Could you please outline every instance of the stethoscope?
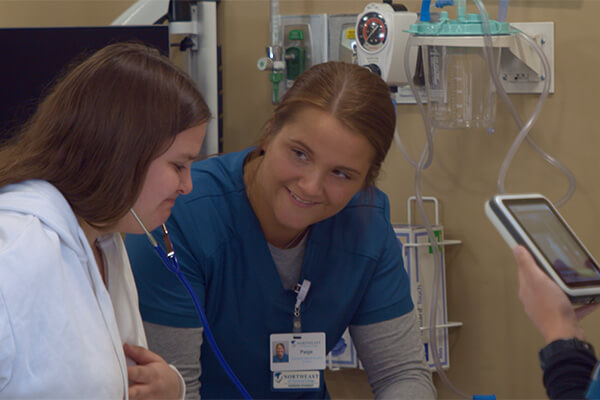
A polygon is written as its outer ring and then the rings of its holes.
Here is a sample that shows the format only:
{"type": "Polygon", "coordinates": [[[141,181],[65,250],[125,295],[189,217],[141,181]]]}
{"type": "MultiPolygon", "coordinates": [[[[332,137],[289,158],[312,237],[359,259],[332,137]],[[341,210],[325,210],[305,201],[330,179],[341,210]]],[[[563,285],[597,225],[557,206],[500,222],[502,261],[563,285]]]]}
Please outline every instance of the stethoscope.
{"type": "Polygon", "coordinates": [[[161,225],[163,241],[166,248],[166,252],[158,243],[142,222],[133,209],[129,210],[142,229],[151,245],[167,269],[174,273],[179,280],[183,285],[191,297],[197,313],[201,320],[206,338],[221,366],[236,387],[245,399],[251,399],[250,395],[230,367],[218,347],[208,323],[204,310],[191,285],[182,273],[167,229],[165,224],[161,225]]]}

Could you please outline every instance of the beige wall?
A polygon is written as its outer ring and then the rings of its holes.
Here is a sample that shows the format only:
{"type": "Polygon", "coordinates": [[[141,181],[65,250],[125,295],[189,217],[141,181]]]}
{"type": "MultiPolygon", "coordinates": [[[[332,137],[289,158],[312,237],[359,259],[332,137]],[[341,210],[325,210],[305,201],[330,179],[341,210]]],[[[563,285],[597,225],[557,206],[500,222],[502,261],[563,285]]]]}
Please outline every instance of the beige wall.
{"type": "MultiPolygon", "coordinates": [[[[447,256],[448,318],[465,323],[451,332],[451,365],[449,376],[457,387],[468,393],[494,393],[501,398],[543,398],[544,394],[537,355],[542,340],[525,315],[517,297],[516,271],[510,252],[483,213],[483,202],[496,192],[497,174],[506,152],[517,133],[504,105],[499,105],[495,135],[489,135],[482,130],[438,131],[433,166],[425,172],[423,193],[438,197],[441,204],[441,218],[447,237],[462,240],[462,245],[448,248],[447,256]]],[[[577,192],[562,212],[594,254],[600,255],[600,246],[595,239],[595,227],[590,221],[600,221],[600,187],[597,183],[596,153],[600,142],[594,125],[595,109],[594,95],[600,88],[600,80],[596,78],[600,32],[594,16],[600,12],[600,3],[595,0],[571,1],[513,1],[507,14],[510,21],[555,21],[556,65],[555,95],[550,96],[532,133],[537,143],[568,166],[578,178],[577,192]]],[[[224,60],[225,115],[225,150],[233,151],[252,143],[270,111],[267,74],[256,70],[254,64],[268,42],[268,1],[223,0],[225,31],[222,37],[224,60]]],[[[542,161],[528,146],[522,146],[509,172],[505,187],[512,192],[541,192],[557,200],[567,188],[566,178],[542,161]]],[[[384,166],[380,186],[390,196],[393,222],[406,222],[406,198],[413,194],[413,170],[397,148],[392,148],[384,166]]],[[[359,13],[368,2],[346,1],[280,1],[281,14],[320,13],[359,13]]],[[[398,129],[414,158],[424,143],[424,127],[415,106],[398,106],[398,129]]],[[[334,380],[333,395],[345,397],[362,397],[370,395],[364,385],[364,375],[353,373],[330,373],[328,377],[334,380]]],[[[531,113],[537,100],[536,95],[512,95],[512,99],[524,119],[531,113]]],[[[592,315],[584,324],[589,339],[600,348],[600,316],[592,315]]],[[[441,398],[457,398],[437,379],[441,398]]],[[[498,2],[486,1],[491,16],[496,15],[498,2]]],[[[417,11],[421,2],[405,1],[410,11],[417,11]]]]}
{"type": "Polygon", "coordinates": [[[107,0],[103,1],[91,0],[66,0],[62,1],[48,0],[0,0],[0,27],[7,27],[65,26],[84,26],[107,25],[133,2],[133,0],[107,0]]]}
{"type": "MultiPolygon", "coordinates": [[[[449,319],[465,323],[451,333],[451,365],[449,376],[460,389],[469,393],[494,393],[500,398],[544,398],[537,355],[541,339],[525,315],[517,298],[516,272],[509,250],[484,216],[482,203],[496,192],[497,173],[504,156],[516,134],[516,130],[504,106],[499,104],[495,135],[489,135],[480,130],[458,131],[439,131],[436,140],[434,164],[424,175],[424,194],[438,196],[441,204],[441,218],[447,237],[463,240],[463,245],[449,248],[446,256],[449,319]]],[[[595,120],[597,110],[595,94],[600,90],[600,80],[595,73],[599,64],[600,30],[596,20],[600,10],[598,0],[512,0],[508,15],[509,21],[555,21],[556,93],[550,97],[532,134],[541,146],[568,166],[578,179],[577,192],[561,211],[592,252],[600,257],[600,246],[595,237],[595,222],[600,220],[600,187],[597,183],[598,169],[596,162],[600,140],[595,120]]],[[[256,60],[263,55],[269,39],[268,20],[269,0],[223,0],[220,5],[219,30],[223,53],[224,101],[224,144],[226,152],[238,150],[252,143],[272,110],[267,73],[256,70],[256,60]]],[[[0,26],[100,25],[108,23],[129,5],[132,1],[0,1],[0,26]]],[[[546,164],[529,148],[524,146],[518,153],[507,178],[507,189],[512,192],[540,191],[555,200],[567,189],[565,177],[546,164]]],[[[406,198],[413,194],[413,169],[393,147],[384,166],[380,187],[390,195],[393,222],[406,222],[406,198]]],[[[285,14],[314,13],[359,13],[368,1],[317,0],[281,0],[280,11],[285,14]]],[[[424,142],[424,131],[421,119],[414,106],[399,106],[398,111],[398,129],[412,154],[416,156],[424,142]]],[[[328,373],[333,397],[368,397],[370,393],[363,372],[328,373]]],[[[600,349],[600,315],[592,315],[584,323],[588,339],[600,349]]],[[[537,95],[512,95],[512,99],[524,118],[534,109],[537,95]]],[[[440,398],[456,398],[438,381],[440,398]]],[[[492,16],[496,15],[497,1],[486,1],[492,16]]],[[[405,1],[411,11],[417,11],[420,1],[405,1]]]]}

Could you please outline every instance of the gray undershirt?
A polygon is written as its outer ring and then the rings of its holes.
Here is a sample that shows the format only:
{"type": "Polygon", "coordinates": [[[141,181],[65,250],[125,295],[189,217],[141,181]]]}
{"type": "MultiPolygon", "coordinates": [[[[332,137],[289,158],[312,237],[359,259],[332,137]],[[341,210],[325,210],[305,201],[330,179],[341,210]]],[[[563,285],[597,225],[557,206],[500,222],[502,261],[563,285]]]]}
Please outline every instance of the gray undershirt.
{"type": "MultiPolygon", "coordinates": [[[[424,360],[424,348],[414,310],[405,315],[385,321],[366,325],[350,325],[350,333],[360,359],[364,366],[371,386],[376,399],[436,399],[436,390],[432,382],[431,374],[424,360]]],[[[144,322],[149,348],[163,357],[167,362],[176,366],[186,381],[186,399],[200,399],[199,391],[201,370],[200,361],[200,348],[203,340],[201,328],[177,328],[144,322]]],[[[308,235],[307,234],[295,248],[281,249],[268,244],[284,289],[292,290],[298,282],[308,235]]]]}
{"type": "Polygon", "coordinates": [[[307,240],[308,234],[305,234],[301,241],[294,248],[284,249],[278,248],[268,243],[269,249],[282,283],[285,290],[293,290],[298,283],[301,271],[301,268],[307,240]]]}

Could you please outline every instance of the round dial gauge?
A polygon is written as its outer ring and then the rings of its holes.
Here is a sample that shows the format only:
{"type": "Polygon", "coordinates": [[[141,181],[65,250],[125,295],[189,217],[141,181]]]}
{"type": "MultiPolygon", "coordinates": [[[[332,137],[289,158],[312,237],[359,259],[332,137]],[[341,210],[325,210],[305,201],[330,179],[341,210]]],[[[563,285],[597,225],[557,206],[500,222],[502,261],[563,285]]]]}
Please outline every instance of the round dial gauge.
{"type": "Polygon", "coordinates": [[[381,48],[384,44],[387,38],[387,26],[384,18],[379,12],[368,12],[362,16],[357,26],[357,34],[360,45],[366,50],[372,52],[381,48]]]}

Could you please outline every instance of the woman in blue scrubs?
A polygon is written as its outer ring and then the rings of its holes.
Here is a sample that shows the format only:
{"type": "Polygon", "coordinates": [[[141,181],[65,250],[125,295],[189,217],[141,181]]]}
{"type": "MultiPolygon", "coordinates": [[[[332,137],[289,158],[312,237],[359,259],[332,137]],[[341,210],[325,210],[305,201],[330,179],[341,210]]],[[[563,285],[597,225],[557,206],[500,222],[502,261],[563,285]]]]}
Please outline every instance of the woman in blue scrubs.
{"type": "MultiPolygon", "coordinates": [[[[273,113],[257,146],[193,164],[194,191],[177,201],[167,224],[181,267],[205,308],[208,321],[223,355],[253,398],[328,398],[326,385],[289,391],[275,386],[276,368],[272,363],[273,334],[324,333],[324,350],[330,352],[348,326],[376,397],[415,399],[435,398],[435,391],[425,359],[399,243],[391,226],[387,196],[373,186],[393,139],[396,119],[388,87],[379,77],[356,65],[334,62],[314,66],[297,79],[273,113]],[[303,302],[296,292],[311,283],[303,302]]],[[[212,351],[202,339],[202,328],[189,296],[173,275],[163,267],[143,236],[127,236],[127,245],[140,296],[140,306],[151,348],[179,367],[187,380],[188,394],[208,398],[237,398],[241,397],[218,363],[212,351]]],[[[296,356],[290,348],[290,370],[296,356]]]]}

